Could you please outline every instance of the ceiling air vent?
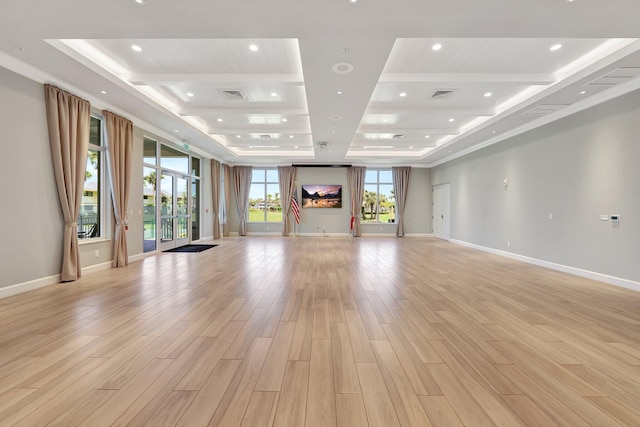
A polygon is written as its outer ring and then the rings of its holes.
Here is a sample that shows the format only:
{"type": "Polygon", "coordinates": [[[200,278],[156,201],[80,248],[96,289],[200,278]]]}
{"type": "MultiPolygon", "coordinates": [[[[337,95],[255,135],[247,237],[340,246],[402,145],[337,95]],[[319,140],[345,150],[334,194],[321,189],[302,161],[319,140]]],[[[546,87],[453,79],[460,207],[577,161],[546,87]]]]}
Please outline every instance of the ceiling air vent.
{"type": "Polygon", "coordinates": [[[403,134],[394,134],[392,137],[392,139],[404,139],[405,137],[405,135],[403,134]]]}
{"type": "Polygon", "coordinates": [[[553,113],[562,109],[568,106],[567,104],[542,104],[536,106],[533,108],[522,113],[524,115],[544,115],[553,113]]]}
{"type": "Polygon", "coordinates": [[[429,99],[445,100],[450,98],[459,90],[457,89],[436,89],[429,97],[429,99]]]}
{"type": "Polygon", "coordinates": [[[244,92],[238,89],[229,89],[227,90],[219,90],[219,91],[224,98],[230,100],[234,100],[239,101],[243,100],[247,102],[248,98],[244,92]]]}
{"type": "Polygon", "coordinates": [[[625,83],[639,76],[640,76],[640,68],[636,67],[622,67],[614,70],[588,83],[587,86],[615,86],[619,84],[625,83]]]}
{"type": "Polygon", "coordinates": [[[259,138],[262,139],[271,139],[272,137],[272,135],[268,134],[259,134],[259,138]]]}

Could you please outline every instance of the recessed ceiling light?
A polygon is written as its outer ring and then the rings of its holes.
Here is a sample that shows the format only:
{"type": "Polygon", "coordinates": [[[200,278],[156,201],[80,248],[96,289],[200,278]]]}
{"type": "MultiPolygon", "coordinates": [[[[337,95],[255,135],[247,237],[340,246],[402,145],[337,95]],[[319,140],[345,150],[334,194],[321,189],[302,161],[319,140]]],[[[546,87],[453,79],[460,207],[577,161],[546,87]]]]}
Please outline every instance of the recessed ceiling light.
{"type": "Polygon", "coordinates": [[[236,135],[236,138],[241,138],[241,135],[236,135]]]}
{"type": "Polygon", "coordinates": [[[383,123],[387,123],[388,120],[387,119],[383,119],[383,123]]]}
{"type": "Polygon", "coordinates": [[[145,3],[145,0],[135,0],[136,3],[142,5],[146,4],[145,3]]]}
{"type": "Polygon", "coordinates": [[[135,45],[135,44],[131,46],[131,49],[137,52],[141,52],[142,50],[142,49],[139,45],[135,45]]]}
{"type": "Polygon", "coordinates": [[[492,133],[494,134],[498,131],[495,130],[493,130],[492,133]]]}
{"type": "Polygon", "coordinates": [[[106,94],[107,92],[103,90],[101,92],[102,94],[106,94]]]}
{"type": "Polygon", "coordinates": [[[402,92],[398,95],[401,97],[406,97],[407,95],[407,93],[406,92],[402,92]]]}
{"type": "Polygon", "coordinates": [[[343,118],[343,116],[339,115],[331,115],[327,117],[331,120],[337,121],[338,120],[342,120],[343,118]]]}
{"type": "Polygon", "coordinates": [[[271,97],[276,97],[279,95],[275,92],[273,92],[269,95],[271,95],[271,97]]]}
{"type": "Polygon", "coordinates": [[[452,150],[449,150],[449,153],[452,153],[452,150]]]}
{"type": "Polygon", "coordinates": [[[338,91],[337,94],[340,95],[344,92],[341,91],[338,91]]]}
{"type": "Polygon", "coordinates": [[[188,97],[192,97],[195,95],[191,92],[188,92],[187,95],[188,97]]]}
{"type": "Polygon", "coordinates": [[[484,95],[484,97],[491,97],[492,95],[492,93],[490,92],[486,92],[484,95]]]}
{"type": "Polygon", "coordinates": [[[451,118],[447,121],[452,122],[456,121],[455,120],[454,118],[451,118]]]}
{"type": "Polygon", "coordinates": [[[259,49],[260,48],[256,45],[255,44],[251,44],[250,46],[249,44],[249,49],[253,52],[257,52],[259,49]]]}
{"type": "Polygon", "coordinates": [[[413,146],[409,146],[409,149],[413,149],[413,146]]]}
{"type": "Polygon", "coordinates": [[[289,135],[290,140],[291,139],[295,137],[293,135],[289,135]]]}
{"type": "Polygon", "coordinates": [[[283,117],[282,122],[287,122],[288,121],[285,117],[284,119],[283,117]]]}
{"type": "Polygon", "coordinates": [[[218,122],[223,122],[223,119],[222,118],[218,118],[217,121],[218,122]]]}
{"type": "Polygon", "coordinates": [[[430,138],[430,135],[425,135],[425,138],[430,138]]]}
{"type": "Polygon", "coordinates": [[[333,131],[332,129],[332,133],[336,133],[336,132],[335,128],[333,131]]]}
{"type": "Polygon", "coordinates": [[[442,44],[438,43],[437,43],[433,45],[432,46],[432,50],[434,51],[438,51],[442,48],[442,44]]]}
{"type": "Polygon", "coordinates": [[[358,2],[358,0],[349,0],[348,1],[350,4],[354,4],[358,2]]]}
{"type": "Polygon", "coordinates": [[[550,51],[556,51],[562,48],[562,45],[560,44],[555,44],[550,47],[550,51]]]}
{"type": "Polygon", "coordinates": [[[586,91],[584,90],[579,93],[581,94],[586,94],[586,91]]]}
{"type": "Polygon", "coordinates": [[[296,146],[293,148],[297,149],[300,147],[296,146]]]}
{"type": "Polygon", "coordinates": [[[176,130],[173,131],[176,133],[178,133],[180,131],[176,129],[176,130]]]}

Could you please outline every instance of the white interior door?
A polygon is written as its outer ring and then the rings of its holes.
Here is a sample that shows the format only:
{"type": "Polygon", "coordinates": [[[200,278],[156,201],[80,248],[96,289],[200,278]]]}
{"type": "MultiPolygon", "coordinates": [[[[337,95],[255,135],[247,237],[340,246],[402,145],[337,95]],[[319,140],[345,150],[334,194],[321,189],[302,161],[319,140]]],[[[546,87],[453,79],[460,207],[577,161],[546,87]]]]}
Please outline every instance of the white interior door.
{"type": "Polygon", "coordinates": [[[434,236],[440,238],[448,240],[450,237],[450,183],[434,186],[432,192],[433,214],[432,218],[433,220],[433,232],[434,236]]]}
{"type": "Polygon", "coordinates": [[[441,203],[442,196],[442,192],[440,186],[434,186],[432,192],[432,196],[433,216],[432,214],[433,225],[432,230],[435,237],[442,238],[442,201],[441,203]]]}

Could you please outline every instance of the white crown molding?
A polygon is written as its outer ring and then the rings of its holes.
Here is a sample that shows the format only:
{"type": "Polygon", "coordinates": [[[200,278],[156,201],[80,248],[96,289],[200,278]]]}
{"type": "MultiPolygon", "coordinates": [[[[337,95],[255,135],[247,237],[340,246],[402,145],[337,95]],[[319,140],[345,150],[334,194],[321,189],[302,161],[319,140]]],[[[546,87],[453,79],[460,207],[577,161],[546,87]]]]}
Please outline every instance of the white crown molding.
{"type": "Polygon", "coordinates": [[[640,77],[628,82],[599,93],[571,105],[556,112],[542,117],[527,123],[481,143],[433,162],[427,163],[426,166],[430,168],[446,163],[474,152],[498,143],[543,126],[613,99],[617,98],[640,88],[640,77]]]}
{"type": "MultiPolygon", "coordinates": [[[[131,112],[121,110],[115,106],[82,90],[67,82],[57,78],[10,55],[0,51],[0,66],[21,75],[26,78],[41,84],[49,83],[53,84],[90,102],[91,106],[100,110],[108,110],[127,118],[133,122],[135,126],[141,128],[145,132],[150,133],[178,147],[183,147],[184,142],[180,140],[173,135],[154,126],[132,114],[131,112]]],[[[203,158],[214,158],[224,163],[224,161],[194,146],[189,145],[189,151],[203,158]]]]}

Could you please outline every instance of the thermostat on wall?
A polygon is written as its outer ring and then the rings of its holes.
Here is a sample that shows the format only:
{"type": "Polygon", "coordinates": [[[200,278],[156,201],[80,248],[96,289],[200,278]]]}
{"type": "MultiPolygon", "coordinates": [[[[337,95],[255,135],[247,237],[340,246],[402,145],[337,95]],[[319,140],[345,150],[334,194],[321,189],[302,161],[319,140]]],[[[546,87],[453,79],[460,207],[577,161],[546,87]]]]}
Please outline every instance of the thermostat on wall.
{"type": "Polygon", "coordinates": [[[620,220],[620,215],[615,214],[611,214],[613,215],[610,215],[610,220],[613,222],[619,222],[620,220]]]}

